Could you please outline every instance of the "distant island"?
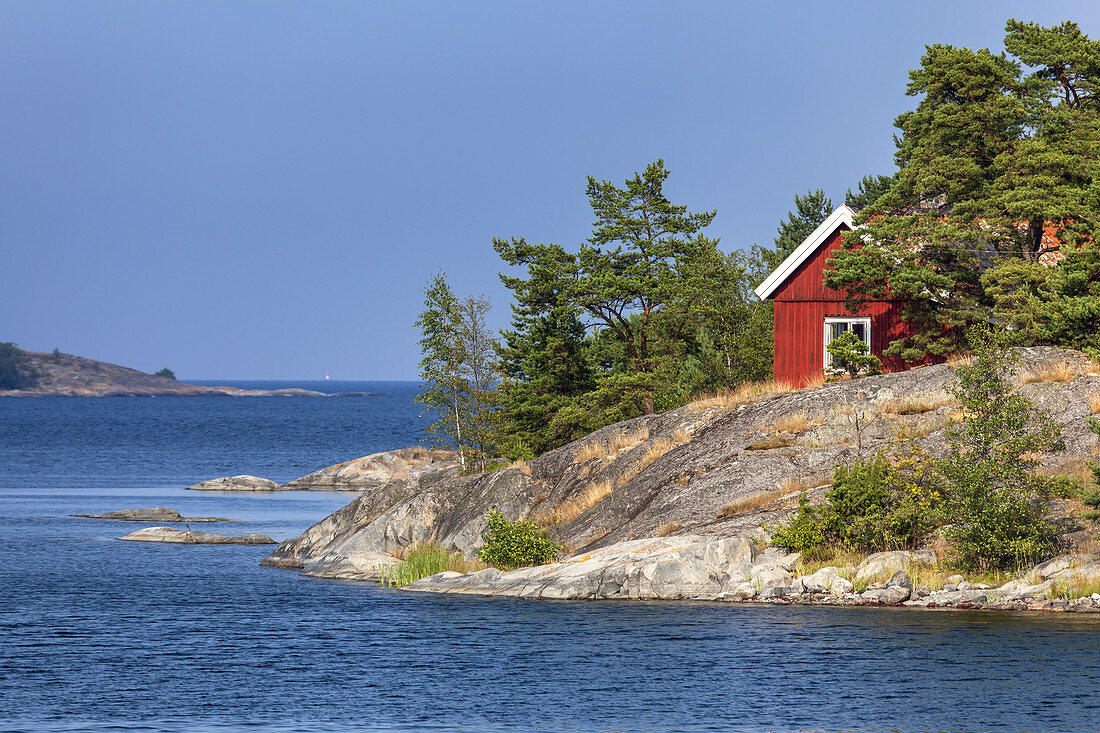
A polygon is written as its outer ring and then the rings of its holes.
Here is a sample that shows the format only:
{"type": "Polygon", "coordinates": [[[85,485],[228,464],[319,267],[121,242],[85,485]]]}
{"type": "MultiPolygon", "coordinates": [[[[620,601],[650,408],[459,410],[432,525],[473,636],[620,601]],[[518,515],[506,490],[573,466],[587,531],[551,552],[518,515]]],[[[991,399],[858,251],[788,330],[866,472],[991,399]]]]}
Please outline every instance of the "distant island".
{"type": "Polygon", "coordinates": [[[0,397],[25,397],[48,396],[86,397],[142,396],[222,396],[239,397],[272,396],[302,397],[367,396],[364,392],[335,394],[296,388],[268,390],[247,389],[225,386],[200,386],[177,381],[166,368],[156,375],[115,364],[59,352],[43,353],[22,350],[9,343],[2,343],[0,347],[0,376],[6,377],[0,383],[0,397]]]}

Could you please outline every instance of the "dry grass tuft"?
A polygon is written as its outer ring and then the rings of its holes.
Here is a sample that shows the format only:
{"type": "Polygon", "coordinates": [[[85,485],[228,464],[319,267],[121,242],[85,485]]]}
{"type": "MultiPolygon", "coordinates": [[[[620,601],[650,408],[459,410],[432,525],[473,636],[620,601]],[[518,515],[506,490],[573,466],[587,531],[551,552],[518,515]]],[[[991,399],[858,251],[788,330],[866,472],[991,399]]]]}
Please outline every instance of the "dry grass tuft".
{"type": "Polygon", "coordinates": [[[649,438],[648,428],[643,427],[636,430],[624,433],[618,433],[605,443],[603,439],[592,440],[582,445],[573,456],[573,463],[582,463],[595,458],[600,458],[612,455],[624,449],[633,447],[649,438]]]}
{"type": "Polygon", "coordinates": [[[1067,362],[1058,362],[1043,365],[1034,370],[1024,372],[1020,375],[1019,384],[1025,384],[1044,382],[1070,382],[1076,375],[1076,370],[1067,362]]]}
{"type": "Polygon", "coordinates": [[[839,571],[839,575],[851,581],[855,581],[855,569],[865,556],[859,552],[830,546],[823,546],[812,553],[804,554],[799,561],[795,571],[797,576],[810,575],[825,567],[836,567],[839,571]]]}
{"type": "Polygon", "coordinates": [[[717,518],[740,514],[774,504],[781,503],[781,506],[794,506],[790,501],[796,496],[807,490],[832,484],[832,473],[822,473],[814,476],[806,477],[786,476],[777,483],[774,490],[759,492],[737,499],[718,510],[717,518]]]}
{"type": "Polygon", "coordinates": [[[627,433],[618,433],[612,440],[610,444],[611,452],[618,452],[625,449],[631,448],[649,439],[649,432],[648,427],[643,427],[627,433]]]}
{"type": "Polygon", "coordinates": [[[958,351],[948,355],[946,362],[949,367],[955,368],[961,366],[971,366],[973,363],[973,359],[969,351],[962,350],[964,351],[958,351]]]}
{"type": "Polygon", "coordinates": [[[673,522],[662,523],[657,526],[657,537],[664,537],[682,528],[682,524],[678,521],[671,521],[673,522]]]}
{"type": "Polygon", "coordinates": [[[697,412],[708,409],[716,409],[729,410],[744,404],[748,404],[764,397],[789,393],[795,389],[790,382],[773,380],[765,382],[752,382],[744,383],[733,389],[720,391],[716,393],[703,395],[688,405],[688,409],[693,412],[697,412]]]}
{"type": "Polygon", "coordinates": [[[1100,391],[1087,398],[1087,405],[1091,414],[1096,414],[1100,413],[1100,391]]]}
{"type": "Polygon", "coordinates": [[[1035,469],[1034,474],[1049,478],[1064,476],[1082,486],[1090,486],[1093,480],[1093,474],[1084,459],[1074,459],[1056,466],[1040,466],[1035,469]]]}
{"type": "Polygon", "coordinates": [[[581,446],[574,455],[573,460],[574,463],[582,463],[592,459],[602,457],[608,453],[608,448],[601,441],[595,440],[581,446]]]}
{"type": "Polygon", "coordinates": [[[776,419],[770,427],[769,432],[773,431],[778,433],[783,432],[795,434],[799,434],[803,433],[813,426],[820,424],[821,420],[817,417],[811,417],[804,411],[782,416],[776,419]]]}
{"type": "Polygon", "coordinates": [[[404,449],[402,452],[406,458],[415,458],[413,459],[428,457],[429,451],[420,446],[412,446],[404,449]]]}
{"type": "Polygon", "coordinates": [[[824,372],[817,372],[802,380],[803,389],[815,389],[825,385],[826,376],[824,372]]]}
{"type": "Polygon", "coordinates": [[[934,396],[924,395],[918,395],[884,401],[880,406],[883,413],[898,415],[906,415],[921,414],[932,411],[948,405],[957,404],[957,401],[943,394],[934,396]]]}
{"type": "Polygon", "coordinates": [[[588,486],[580,495],[561,503],[550,512],[538,519],[538,524],[545,526],[556,524],[565,524],[574,520],[585,511],[601,501],[612,493],[614,486],[610,480],[602,480],[588,486]]]}
{"type": "Polygon", "coordinates": [[[680,428],[669,435],[655,439],[647,443],[638,459],[621,474],[619,481],[619,486],[625,485],[647,467],[672,449],[690,441],[691,435],[686,429],[680,428]]]}
{"type": "Polygon", "coordinates": [[[735,500],[725,505],[717,511],[716,517],[720,519],[729,516],[740,514],[776,503],[791,493],[785,489],[778,489],[770,491],[758,492],[735,500]]]}
{"type": "Polygon", "coordinates": [[[923,419],[909,425],[899,425],[895,431],[895,436],[900,439],[905,440],[921,439],[926,437],[948,423],[934,420],[923,419]]]}
{"type": "Polygon", "coordinates": [[[795,442],[794,437],[788,434],[776,434],[769,437],[762,441],[747,446],[746,449],[754,451],[769,450],[792,446],[795,442]]]}
{"type": "Polygon", "coordinates": [[[777,484],[776,491],[777,491],[787,494],[804,491],[805,486],[802,480],[791,476],[786,476],[777,484]]]}
{"type": "Polygon", "coordinates": [[[681,474],[676,481],[676,486],[683,486],[688,484],[690,480],[690,474],[681,474]]]}
{"type": "Polygon", "coordinates": [[[511,469],[518,470],[528,476],[532,475],[531,467],[527,461],[515,461],[506,467],[506,470],[511,469]]]}

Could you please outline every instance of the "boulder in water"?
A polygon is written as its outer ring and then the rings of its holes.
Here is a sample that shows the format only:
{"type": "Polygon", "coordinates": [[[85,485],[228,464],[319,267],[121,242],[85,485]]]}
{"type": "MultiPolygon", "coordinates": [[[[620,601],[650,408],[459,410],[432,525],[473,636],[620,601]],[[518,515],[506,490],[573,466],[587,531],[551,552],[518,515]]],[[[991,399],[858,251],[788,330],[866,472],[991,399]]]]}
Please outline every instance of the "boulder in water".
{"type": "Polygon", "coordinates": [[[233,520],[215,517],[186,517],[181,515],[173,509],[162,507],[145,509],[126,509],[100,514],[78,514],[72,515],[78,517],[126,521],[151,521],[189,523],[208,522],[228,522],[233,520]]]}
{"type": "Polygon", "coordinates": [[[185,544],[239,544],[248,545],[275,544],[274,540],[262,534],[250,534],[238,536],[226,536],[197,531],[178,530],[170,527],[152,527],[136,531],[119,538],[122,540],[159,542],[185,544]]]}
{"type": "Polygon", "coordinates": [[[284,488],[272,480],[250,475],[239,475],[235,476],[216,478],[185,487],[192,490],[219,491],[278,491],[284,488]]]}

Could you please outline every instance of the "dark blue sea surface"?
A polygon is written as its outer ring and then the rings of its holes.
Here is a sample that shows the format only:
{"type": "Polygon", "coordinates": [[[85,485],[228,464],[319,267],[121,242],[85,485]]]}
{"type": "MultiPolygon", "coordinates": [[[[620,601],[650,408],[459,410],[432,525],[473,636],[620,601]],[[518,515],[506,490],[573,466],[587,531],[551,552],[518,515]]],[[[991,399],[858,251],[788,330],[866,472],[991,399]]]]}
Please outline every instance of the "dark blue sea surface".
{"type": "Polygon", "coordinates": [[[194,382],[254,389],[300,388],[333,393],[366,392],[371,396],[293,397],[207,397],[185,396],[87,398],[56,397],[0,398],[0,487],[182,487],[205,479],[232,474],[254,474],[283,483],[323,467],[371,453],[417,444],[428,421],[413,400],[419,389],[414,381],[331,381],[299,382],[249,381],[194,382]]]}
{"type": "Polygon", "coordinates": [[[360,583],[323,581],[257,565],[271,548],[251,546],[189,546],[121,542],[115,538],[144,524],[74,518],[72,513],[167,505],[189,515],[231,517],[240,523],[201,528],[290,538],[352,498],[348,493],[219,494],[184,491],[186,483],[228,473],[253,472],[282,481],[339,460],[416,441],[422,428],[409,383],[381,390],[383,398],[204,398],[0,399],[0,729],[149,731],[512,730],[708,731],[835,730],[964,731],[1096,730],[1100,720],[1100,622],[1076,615],[753,606],[695,603],[550,602],[413,595],[360,583]]]}

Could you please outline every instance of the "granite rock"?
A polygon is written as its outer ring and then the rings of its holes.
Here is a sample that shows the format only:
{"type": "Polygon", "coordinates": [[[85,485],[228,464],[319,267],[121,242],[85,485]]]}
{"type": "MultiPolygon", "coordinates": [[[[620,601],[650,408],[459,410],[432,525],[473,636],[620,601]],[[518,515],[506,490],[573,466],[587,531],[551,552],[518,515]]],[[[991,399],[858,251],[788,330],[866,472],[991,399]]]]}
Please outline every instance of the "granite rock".
{"type": "Polygon", "coordinates": [[[751,597],[744,586],[756,554],[755,542],[743,537],[720,539],[703,536],[670,537],[627,541],[552,564],[503,572],[490,569],[464,575],[431,576],[405,586],[407,591],[552,599],[696,599],[717,600],[721,597],[751,597]]]}
{"type": "Polygon", "coordinates": [[[147,528],[133,532],[118,538],[122,540],[188,544],[235,544],[248,545],[275,544],[274,540],[262,534],[250,534],[238,536],[227,536],[197,531],[181,530],[169,527],[164,526],[147,528]]]}
{"type": "Polygon", "coordinates": [[[247,491],[266,492],[284,490],[275,482],[268,479],[245,474],[234,476],[217,478],[197,483],[186,488],[191,490],[208,491],[247,491]]]}
{"type": "Polygon", "coordinates": [[[188,517],[182,516],[175,510],[163,507],[145,509],[128,509],[115,511],[102,514],[76,514],[72,516],[88,518],[125,521],[197,523],[204,522],[228,522],[233,520],[215,517],[188,517]]]}
{"type": "Polygon", "coordinates": [[[934,552],[930,550],[909,551],[900,550],[898,551],[889,551],[872,554],[859,563],[856,570],[856,580],[861,581],[892,574],[906,569],[911,563],[933,565],[937,560],[934,552]]]}

